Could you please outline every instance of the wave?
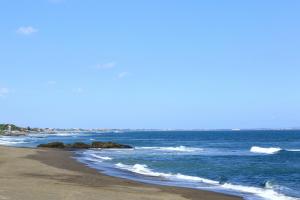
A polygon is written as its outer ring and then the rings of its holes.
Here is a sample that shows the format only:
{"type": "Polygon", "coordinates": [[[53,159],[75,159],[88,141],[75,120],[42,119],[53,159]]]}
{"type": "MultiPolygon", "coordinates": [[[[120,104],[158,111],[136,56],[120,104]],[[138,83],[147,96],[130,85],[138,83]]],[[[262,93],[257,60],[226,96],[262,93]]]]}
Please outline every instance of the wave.
{"type": "Polygon", "coordinates": [[[106,156],[102,156],[97,154],[97,151],[91,150],[87,150],[83,152],[79,152],[80,155],[83,155],[83,159],[87,160],[100,162],[104,161],[113,160],[113,158],[106,156]]]}
{"type": "Polygon", "coordinates": [[[203,149],[202,148],[198,148],[182,146],[179,146],[175,147],[137,147],[134,149],[149,150],[166,151],[170,152],[174,151],[175,152],[188,152],[203,151],[203,149]]]}
{"type": "Polygon", "coordinates": [[[276,147],[265,148],[263,147],[254,146],[252,147],[251,147],[250,151],[254,153],[270,154],[274,154],[279,152],[283,149],[276,147]]]}
{"type": "Polygon", "coordinates": [[[25,139],[23,138],[16,138],[9,136],[3,136],[1,137],[0,138],[0,145],[12,146],[20,144],[22,144],[26,143],[25,139]]]}
{"type": "Polygon", "coordinates": [[[222,188],[230,190],[238,191],[240,192],[253,194],[264,199],[271,200],[299,200],[299,198],[294,197],[290,197],[283,194],[277,192],[271,188],[265,187],[267,188],[261,188],[249,186],[236,185],[234,184],[226,183],[220,186],[222,187],[222,188]]]}
{"type": "Polygon", "coordinates": [[[105,156],[101,156],[94,154],[90,154],[92,157],[97,158],[103,160],[112,160],[112,158],[110,157],[105,156]]]}
{"type": "MultiPolygon", "coordinates": [[[[114,165],[120,169],[129,171],[137,174],[154,177],[158,177],[166,179],[172,181],[177,181],[186,183],[187,182],[200,183],[216,187],[221,190],[230,191],[254,195],[261,198],[269,200],[299,200],[299,198],[289,197],[277,192],[269,185],[264,188],[253,187],[249,186],[235,185],[236,184],[226,183],[222,184],[217,181],[195,176],[189,176],[189,175],[166,173],[156,172],[151,169],[146,165],[142,164],[126,165],[122,163],[119,163],[114,165]]],[[[204,187],[198,186],[199,190],[204,187]]]]}
{"type": "Polygon", "coordinates": [[[166,178],[172,180],[191,181],[196,182],[200,182],[215,185],[219,184],[217,183],[219,182],[215,181],[199,177],[180,174],[179,173],[177,174],[166,173],[156,172],[150,169],[147,165],[139,164],[131,165],[127,165],[120,163],[114,165],[120,169],[121,169],[133,172],[139,174],[147,176],[157,177],[166,178]]]}
{"type": "Polygon", "coordinates": [[[290,194],[292,196],[298,196],[299,194],[300,193],[296,191],[285,186],[279,185],[275,183],[274,183],[271,181],[266,181],[264,185],[266,187],[264,188],[271,189],[272,189],[280,193],[290,194]]]}
{"type": "Polygon", "coordinates": [[[254,147],[251,147],[250,151],[254,153],[269,154],[275,154],[283,151],[292,152],[300,152],[300,149],[284,149],[277,147],[263,148],[265,147],[252,146],[254,147]]]}

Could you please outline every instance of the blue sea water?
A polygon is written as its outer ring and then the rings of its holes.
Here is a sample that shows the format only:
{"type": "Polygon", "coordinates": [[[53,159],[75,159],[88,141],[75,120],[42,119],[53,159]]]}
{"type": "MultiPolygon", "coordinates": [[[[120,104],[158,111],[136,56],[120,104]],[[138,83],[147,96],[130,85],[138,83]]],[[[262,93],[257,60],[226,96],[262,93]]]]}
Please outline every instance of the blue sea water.
{"type": "Polygon", "coordinates": [[[250,200],[264,199],[273,200],[291,200],[300,199],[300,130],[280,131],[268,131],[143,131],[105,132],[42,134],[34,134],[27,136],[14,137],[4,136],[0,137],[0,144],[7,145],[29,147],[35,147],[39,144],[54,141],[62,141],[66,143],[80,142],[109,141],[132,145],[135,149],[126,149],[104,150],[98,149],[84,150],[75,152],[75,158],[89,166],[110,175],[150,183],[188,187],[239,195],[250,200]]]}

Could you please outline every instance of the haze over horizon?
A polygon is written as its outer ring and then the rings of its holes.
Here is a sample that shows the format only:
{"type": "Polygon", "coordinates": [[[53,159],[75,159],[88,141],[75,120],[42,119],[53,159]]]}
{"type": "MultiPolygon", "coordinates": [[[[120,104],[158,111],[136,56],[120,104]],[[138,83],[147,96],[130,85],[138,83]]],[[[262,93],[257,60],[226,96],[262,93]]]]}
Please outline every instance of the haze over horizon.
{"type": "Polygon", "coordinates": [[[35,0],[19,1],[0,1],[0,74],[0,123],[13,123],[21,126],[71,128],[108,128],[201,129],[224,129],[287,128],[300,127],[300,77],[300,1],[233,1],[163,1],[114,0],[108,1],[35,0]]]}

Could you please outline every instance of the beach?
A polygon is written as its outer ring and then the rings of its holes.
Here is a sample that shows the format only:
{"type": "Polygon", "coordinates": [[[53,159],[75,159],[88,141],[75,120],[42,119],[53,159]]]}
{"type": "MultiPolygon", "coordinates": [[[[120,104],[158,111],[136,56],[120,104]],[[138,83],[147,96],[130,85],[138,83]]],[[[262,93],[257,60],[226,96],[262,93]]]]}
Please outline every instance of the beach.
{"type": "Polygon", "coordinates": [[[0,200],[56,200],[60,199],[67,200],[71,199],[74,200],[100,200],[98,199],[123,200],[197,200],[237,200],[242,199],[238,197],[205,191],[183,188],[153,185],[140,183],[124,179],[112,177],[102,174],[93,169],[87,167],[83,164],[76,161],[72,158],[72,152],[60,150],[46,149],[22,148],[8,147],[0,146],[0,200]]]}

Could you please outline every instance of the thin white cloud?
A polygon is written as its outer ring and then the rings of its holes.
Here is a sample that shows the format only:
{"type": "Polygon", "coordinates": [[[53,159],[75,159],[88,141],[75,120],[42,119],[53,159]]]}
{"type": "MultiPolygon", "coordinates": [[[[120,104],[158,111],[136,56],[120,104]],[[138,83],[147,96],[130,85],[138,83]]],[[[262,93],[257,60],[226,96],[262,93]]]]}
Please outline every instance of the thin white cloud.
{"type": "Polygon", "coordinates": [[[76,88],[75,89],[74,87],[73,92],[79,94],[83,92],[84,90],[80,87],[76,88]]]}
{"type": "Polygon", "coordinates": [[[5,97],[7,94],[8,96],[8,94],[10,91],[8,88],[2,87],[0,89],[0,97],[5,97]]]}
{"type": "Polygon", "coordinates": [[[114,61],[102,64],[98,64],[94,67],[97,69],[103,70],[107,69],[111,69],[115,67],[116,66],[116,62],[112,62],[114,61]]]}
{"type": "Polygon", "coordinates": [[[131,73],[127,72],[122,72],[118,74],[117,77],[119,79],[121,79],[126,77],[131,73]]]}
{"type": "Polygon", "coordinates": [[[49,85],[53,85],[57,84],[57,82],[53,80],[51,80],[46,83],[49,85]]]}
{"type": "Polygon", "coordinates": [[[21,26],[23,27],[19,27],[16,32],[19,34],[24,35],[30,35],[35,33],[38,32],[38,29],[35,28],[31,26],[21,26]]]}

